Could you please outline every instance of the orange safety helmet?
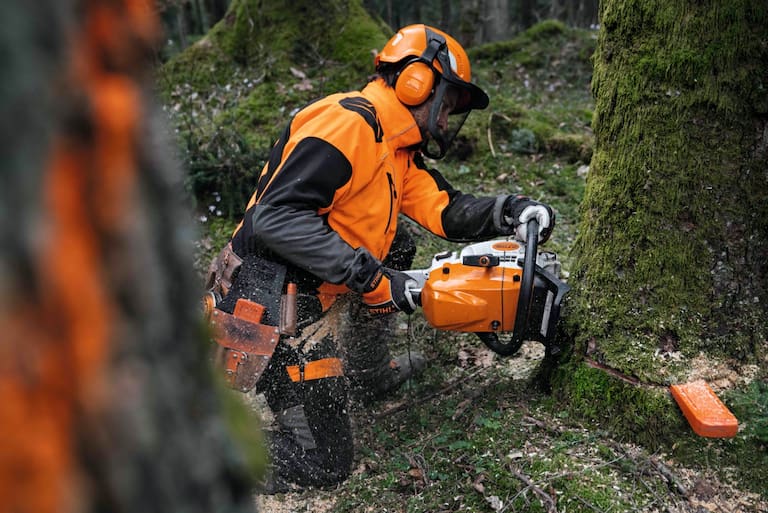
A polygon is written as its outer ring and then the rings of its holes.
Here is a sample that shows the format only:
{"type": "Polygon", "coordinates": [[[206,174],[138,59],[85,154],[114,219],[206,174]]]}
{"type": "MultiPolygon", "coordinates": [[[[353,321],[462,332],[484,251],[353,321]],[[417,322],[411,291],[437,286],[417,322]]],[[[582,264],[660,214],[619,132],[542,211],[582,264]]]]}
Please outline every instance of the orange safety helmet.
{"type": "Polygon", "coordinates": [[[377,72],[395,71],[394,86],[396,95],[400,102],[410,107],[421,105],[433,96],[426,129],[429,133],[423,138],[422,151],[426,156],[437,159],[442,158],[471,110],[487,108],[489,101],[487,94],[479,87],[471,82],[470,62],[465,50],[454,38],[442,31],[422,24],[403,27],[387,43],[374,60],[377,72]],[[445,94],[450,86],[461,93],[451,114],[463,114],[463,116],[451,116],[457,120],[450,122],[447,130],[439,130],[438,117],[445,94]]]}
{"type": "Polygon", "coordinates": [[[377,70],[381,69],[383,64],[400,64],[401,68],[396,79],[395,88],[398,97],[402,103],[411,106],[419,105],[428,99],[434,91],[437,77],[444,79],[464,93],[453,113],[458,114],[474,109],[483,109],[488,106],[489,98],[483,90],[471,82],[471,71],[470,62],[465,50],[453,37],[438,29],[422,24],[415,24],[400,29],[376,56],[374,62],[377,70]]]}

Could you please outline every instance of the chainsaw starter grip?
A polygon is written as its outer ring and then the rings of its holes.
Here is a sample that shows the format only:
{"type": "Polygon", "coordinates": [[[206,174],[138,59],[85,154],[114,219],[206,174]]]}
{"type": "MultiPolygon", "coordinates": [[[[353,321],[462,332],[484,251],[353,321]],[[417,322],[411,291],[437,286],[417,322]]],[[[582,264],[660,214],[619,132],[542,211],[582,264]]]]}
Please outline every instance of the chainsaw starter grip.
{"type": "Polygon", "coordinates": [[[484,267],[488,268],[497,266],[500,264],[500,260],[498,256],[490,255],[469,255],[464,257],[462,263],[465,265],[479,267],[484,267]]]}

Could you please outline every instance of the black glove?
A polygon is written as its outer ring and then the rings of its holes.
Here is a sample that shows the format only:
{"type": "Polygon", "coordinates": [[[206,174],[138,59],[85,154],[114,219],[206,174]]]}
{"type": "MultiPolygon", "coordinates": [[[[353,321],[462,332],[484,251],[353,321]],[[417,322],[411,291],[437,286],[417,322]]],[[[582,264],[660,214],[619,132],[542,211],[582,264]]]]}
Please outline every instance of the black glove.
{"type": "Polygon", "coordinates": [[[417,282],[405,273],[381,266],[376,271],[366,285],[362,295],[364,304],[368,307],[369,312],[377,314],[385,314],[400,311],[410,314],[415,311],[416,305],[411,290],[417,286],[417,282]]]}
{"type": "Polygon", "coordinates": [[[555,214],[551,207],[545,204],[530,199],[524,196],[511,196],[505,201],[503,214],[505,222],[514,227],[516,231],[516,239],[526,242],[526,226],[528,221],[535,218],[538,222],[539,226],[539,243],[543,244],[549,239],[555,224],[555,214]]]}

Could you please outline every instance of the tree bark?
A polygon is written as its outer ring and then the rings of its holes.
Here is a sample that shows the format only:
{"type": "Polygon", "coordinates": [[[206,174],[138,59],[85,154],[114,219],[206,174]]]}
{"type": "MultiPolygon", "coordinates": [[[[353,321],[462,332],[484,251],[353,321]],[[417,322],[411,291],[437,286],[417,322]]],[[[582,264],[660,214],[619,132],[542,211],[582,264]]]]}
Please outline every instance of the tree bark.
{"type": "Polygon", "coordinates": [[[453,32],[453,24],[452,15],[451,0],[441,0],[440,5],[441,9],[440,10],[441,15],[440,19],[440,23],[439,27],[447,33],[452,34],[453,32]]]}
{"type": "Polygon", "coordinates": [[[597,24],[598,20],[598,0],[581,0],[580,9],[580,15],[576,26],[587,28],[591,27],[597,24]]]}
{"type": "Polygon", "coordinates": [[[534,12],[535,0],[521,0],[520,7],[520,25],[523,30],[529,28],[533,25],[535,21],[534,12]]]}
{"type": "Polygon", "coordinates": [[[480,0],[469,0],[460,3],[460,11],[458,31],[458,41],[465,47],[469,47],[474,45],[480,41],[479,27],[481,26],[482,18],[481,19],[483,2],[480,0]]]}
{"type": "MultiPolygon", "coordinates": [[[[643,383],[663,385],[710,377],[722,363],[738,370],[741,364],[765,362],[768,325],[765,305],[768,298],[768,96],[768,46],[768,6],[763,2],[692,1],[607,0],[601,3],[601,29],[594,64],[593,90],[596,100],[594,123],[596,144],[582,209],[582,219],[576,245],[570,320],[576,343],[571,363],[589,360],[643,383]]],[[[609,417],[619,406],[607,395],[595,409],[609,417]]],[[[578,386],[573,368],[565,381],[578,386]]]]}
{"type": "Polygon", "coordinates": [[[229,4],[229,0],[205,0],[205,4],[210,20],[211,26],[223,18],[228,8],[229,4]]]}
{"type": "Polygon", "coordinates": [[[484,0],[483,4],[482,29],[482,36],[479,43],[498,41],[509,37],[509,15],[508,2],[505,0],[484,0]]]}
{"type": "Polygon", "coordinates": [[[0,347],[0,492],[3,511],[45,513],[96,511],[253,511],[251,469],[246,453],[263,454],[258,446],[247,450],[235,442],[222,416],[224,410],[207,362],[207,347],[197,303],[199,291],[191,268],[192,236],[183,204],[180,172],[167,156],[167,144],[150,98],[151,80],[148,67],[159,30],[152,9],[144,1],[49,1],[9,3],[0,19],[0,42],[15,52],[0,59],[5,82],[0,97],[4,182],[0,190],[0,233],[4,241],[0,253],[0,325],[4,326],[0,347]]]}

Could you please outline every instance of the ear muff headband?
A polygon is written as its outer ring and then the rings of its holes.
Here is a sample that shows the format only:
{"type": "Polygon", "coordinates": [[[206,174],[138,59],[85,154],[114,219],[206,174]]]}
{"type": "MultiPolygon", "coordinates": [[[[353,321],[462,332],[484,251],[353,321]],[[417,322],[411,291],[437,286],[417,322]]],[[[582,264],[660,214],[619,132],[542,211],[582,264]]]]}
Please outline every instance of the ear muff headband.
{"type": "MultiPolygon", "coordinates": [[[[438,73],[434,68],[432,63],[442,49],[447,53],[447,44],[445,38],[441,35],[427,30],[428,44],[421,56],[408,61],[397,75],[395,86],[395,91],[398,98],[403,104],[410,106],[419,105],[428,99],[432,93],[435,85],[435,78],[438,73]]],[[[445,63],[441,60],[441,65],[445,66],[445,63]]]]}

